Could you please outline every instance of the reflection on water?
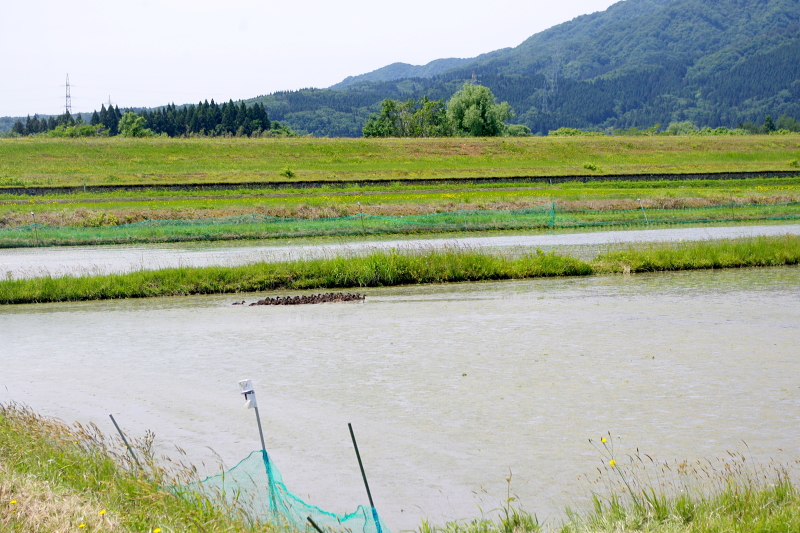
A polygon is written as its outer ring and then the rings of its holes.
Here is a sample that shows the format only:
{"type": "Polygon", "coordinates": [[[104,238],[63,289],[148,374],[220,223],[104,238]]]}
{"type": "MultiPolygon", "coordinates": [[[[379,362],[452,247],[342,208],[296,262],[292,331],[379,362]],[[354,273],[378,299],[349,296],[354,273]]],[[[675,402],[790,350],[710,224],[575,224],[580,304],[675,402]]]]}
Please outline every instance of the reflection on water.
{"type": "Polygon", "coordinates": [[[237,242],[235,246],[228,241],[210,242],[82,247],[63,247],[0,249],[0,279],[49,275],[53,276],[116,273],[136,270],[198,266],[232,266],[264,261],[279,261],[316,258],[369,253],[376,250],[462,247],[502,253],[527,253],[537,248],[565,253],[584,259],[590,259],[610,246],[641,242],[672,242],[773,235],[800,234],[800,224],[790,225],[723,227],[686,227],[657,230],[609,231],[567,234],[509,235],[504,236],[361,241],[355,242],[345,240],[325,245],[300,245],[278,240],[237,242]]]}
{"type": "Polygon", "coordinates": [[[609,432],[622,437],[623,452],[638,449],[659,459],[700,458],[743,449],[745,440],[756,457],[800,457],[800,389],[797,347],[800,336],[800,268],[776,268],[368,289],[366,303],[295,306],[232,307],[232,295],[0,307],[1,350],[0,401],[16,400],[67,420],[93,420],[109,431],[110,411],[134,435],[153,428],[165,450],[179,443],[195,461],[204,460],[212,471],[218,457],[230,466],[259,445],[252,411],[243,410],[236,381],[247,376],[256,385],[269,448],[290,489],[332,512],[350,511],[366,498],[345,424],[353,422],[376,504],[393,530],[415,526],[423,515],[436,520],[479,515],[478,507],[493,509],[505,495],[505,477],[513,471],[512,487],[527,509],[554,520],[565,505],[580,506],[587,492],[575,476],[594,470],[600,459],[586,439],[609,432]]]}

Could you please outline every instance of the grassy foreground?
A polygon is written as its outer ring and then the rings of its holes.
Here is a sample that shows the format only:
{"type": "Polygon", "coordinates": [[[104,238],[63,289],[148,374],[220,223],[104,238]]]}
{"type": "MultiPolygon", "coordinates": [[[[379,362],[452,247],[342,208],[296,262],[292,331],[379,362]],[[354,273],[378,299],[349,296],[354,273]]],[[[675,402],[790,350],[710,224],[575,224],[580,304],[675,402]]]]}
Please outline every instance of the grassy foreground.
{"type": "Polygon", "coordinates": [[[0,405],[0,532],[34,532],[102,531],[112,532],[195,531],[210,532],[271,532],[279,529],[268,524],[249,524],[245,517],[224,510],[200,494],[186,493],[177,495],[162,488],[187,483],[196,477],[190,467],[178,464],[162,464],[155,460],[151,448],[152,434],[134,444],[142,469],[135,467],[119,444],[104,436],[97,427],[69,426],[59,421],[41,417],[24,407],[0,405]]]}
{"type": "Polygon", "coordinates": [[[177,268],[95,276],[42,277],[29,279],[0,281],[0,304],[12,304],[225,293],[235,293],[277,290],[327,289],[511,279],[598,274],[763,266],[795,265],[800,263],[800,236],[787,236],[701,242],[672,246],[657,245],[603,253],[590,262],[566,256],[539,252],[518,257],[507,257],[457,249],[422,251],[416,253],[376,252],[366,256],[256,264],[233,267],[177,268]]]}
{"type": "MultiPolygon", "coordinates": [[[[18,533],[34,531],[41,533],[77,531],[108,532],[262,532],[291,533],[287,529],[248,520],[245,514],[195,492],[164,490],[164,486],[184,485],[197,477],[190,465],[162,464],[152,458],[152,433],[132,444],[144,466],[136,468],[118,442],[103,435],[98,428],[72,425],[39,416],[25,407],[0,405],[0,531],[18,533]]],[[[646,531],[659,533],[764,532],[795,532],[800,530],[800,491],[791,483],[791,464],[751,468],[743,456],[732,454],[720,460],[650,464],[636,453],[625,462],[600,450],[605,467],[600,472],[602,488],[593,492],[594,510],[584,514],[567,511],[567,519],[559,524],[540,524],[536,516],[520,509],[511,497],[487,517],[436,525],[423,521],[417,533],[534,533],[551,530],[562,533],[646,531]],[[659,482],[651,485],[653,469],[659,482]]]]}

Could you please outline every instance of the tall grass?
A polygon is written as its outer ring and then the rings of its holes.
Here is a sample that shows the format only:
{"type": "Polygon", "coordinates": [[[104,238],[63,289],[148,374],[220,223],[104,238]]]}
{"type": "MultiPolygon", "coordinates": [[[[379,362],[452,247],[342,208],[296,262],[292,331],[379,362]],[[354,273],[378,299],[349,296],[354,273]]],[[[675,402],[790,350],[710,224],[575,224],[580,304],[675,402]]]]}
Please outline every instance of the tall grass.
{"type": "Polygon", "coordinates": [[[550,254],[538,253],[512,258],[453,249],[440,251],[421,251],[417,253],[377,252],[361,257],[339,257],[330,259],[298,260],[280,263],[261,263],[232,267],[177,268],[112,275],[50,278],[45,277],[22,280],[8,280],[0,282],[0,303],[24,303],[203,294],[329,288],[370,287],[425,283],[439,283],[536,277],[586,275],[593,271],[588,264],[577,259],[550,254]]]}
{"type": "Polygon", "coordinates": [[[594,474],[580,476],[590,496],[591,508],[580,512],[566,509],[566,519],[559,522],[541,524],[536,516],[522,509],[516,498],[511,495],[486,517],[450,522],[440,525],[423,522],[417,533],[537,533],[541,531],[564,533],[613,533],[636,532],[667,533],[708,533],[793,532],[800,531],[800,492],[793,482],[800,469],[800,461],[781,463],[771,460],[765,464],[749,461],[743,453],[727,452],[722,457],[699,460],[658,461],[638,451],[624,455],[615,452],[610,434],[595,443],[603,463],[594,474]]]}
{"type": "Polygon", "coordinates": [[[800,237],[792,235],[698,242],[689,243],[679,246],[663,246],[658,245],[631,247],[626,250],[618,250],[599,255],[593,262],[596,270],[604,272],[650,272],[725,268],[758,267],[796,265],[800,263],[800,237]]]}
{"type": "Polygon", "coordinates": [[[460,249],[405,251],[380,251],[364,256],[254,264],[232,267],[185,267],[121,274],[51,277],[0,281],[0,304],[11,304],[249,292],[281,290],[329,289],[530,278],[697,269],[792,265],[800,264],[800,236],[784,236],[688,243],[681,245],[663,245],[641,246],[600,254],[592,262],[541,251],[519,257],[507,257],[460,249]]]}
{"type": "Polygon", "coordinates": [[[67,425],[57,420],[43,417],[26,408],[15,405],[0,405],[0,490],[4,499],[0,503],[0,531],[129,531],[148,532],[159,531],[246,532],[277,532],[278,528],[266,523],[253,523],[236,508],[225,508],[217,501],[198,493],[176,492],[165,487],[182,486],[198,477],[193,467],[164,459],[157,461],[152,451],[152,433],[133,443],[141,468],[133,464],[120,443],[103,435],[96,426],[67,425]],[[11,478],[14,483],[4,483],[11,478]]]}

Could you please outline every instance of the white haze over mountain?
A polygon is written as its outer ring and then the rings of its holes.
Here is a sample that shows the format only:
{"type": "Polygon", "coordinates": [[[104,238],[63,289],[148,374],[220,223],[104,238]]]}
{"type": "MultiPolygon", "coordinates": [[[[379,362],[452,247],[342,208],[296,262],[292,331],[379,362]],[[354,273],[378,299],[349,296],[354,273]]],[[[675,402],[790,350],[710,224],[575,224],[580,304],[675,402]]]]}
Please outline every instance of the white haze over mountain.
{"type": "Polygon", "coordinates": [[[73,112],[97,109],[109,99],[122,108],[192,102],[213,98],[219,101],[247,98],[280,90],[330,86],[349,76],[365,73],[396,62],[423,65],[437,58],[476,56],[496,49],[515,46],[535,33],[580,15],[606,9],[613,0],[565,0],[557,3],[543,0],[448,1],[411,0],[402,4],[356,0],[334,2],[318,0],[230,0],[222,3],[209,0],[73,0],[31,0],[24,2],[3,2],[4,49],[0,56],[0,116],[24,116],[28,114],[58,114],[64,111],[65,75],[70,75],[73,112]]]}

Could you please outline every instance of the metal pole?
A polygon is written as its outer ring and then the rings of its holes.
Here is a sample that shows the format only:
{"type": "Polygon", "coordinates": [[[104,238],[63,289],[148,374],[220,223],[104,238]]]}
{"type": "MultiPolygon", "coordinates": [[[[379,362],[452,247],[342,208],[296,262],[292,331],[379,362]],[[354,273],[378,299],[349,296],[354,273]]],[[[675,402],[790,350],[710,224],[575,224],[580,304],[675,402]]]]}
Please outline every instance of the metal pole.
{"type": "Polygon", "coordinates": [[[311,517],[310,514],[307,518],[308,521],[312,526],[318,533],[324,533],[323,531],[315,522],[311,517]]]}
{"type": "Polygon", "coordinates": [[[35,215],[34,212],[32,212],[30,213],[33,219],[33,223],[35,234],[37,245],[39,245],[40,244],[38,236],[38,230],[35,219],[35,215]]]}
{"type": "Polygon", "coordinates": [[[143,470],[138,460],[124,435],[119,426],[115,420],[112,414],[108,414],[118,432],[122,440],[137,466],[138,466],[140,470],[143,470]]]}
{"type": "Polygon", "coordinates": [[[262,427],[259,414],[258,407],[254,407],[255,412],[257,420],[258,430],[259,428],[260,439],[262,447],[262,451],[266,452],[264,439],[262,427]]]}
{"type": "Polygon", "coordinates": [[[373,501],[363,466],[351,423],[347,423],[356,454],[362,476],[370,504],[371,510],[377,531],[377,533],[382,533],[378,516],[373,501]]]}
{"type": "Polygon", "coordinates": [[[348,423],[348,427],[355,450],[355,451],[366,490],[371,507],[374,508],[374,504],[369,487],[358,448],[351,423],[348,423]]]}
{"type": "Polygon", "coordinates": [[[360,212],[360,216],[362,228],[362,234],[365,234],[364,220],[363,217],[363,210],[359,200],[358,204],[360,212]]]}

